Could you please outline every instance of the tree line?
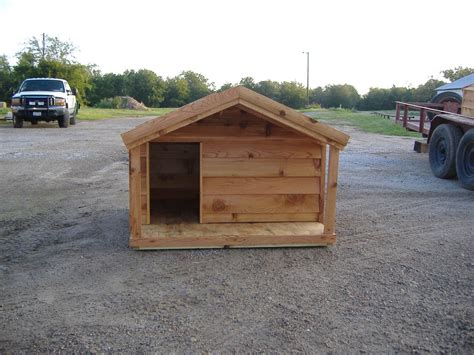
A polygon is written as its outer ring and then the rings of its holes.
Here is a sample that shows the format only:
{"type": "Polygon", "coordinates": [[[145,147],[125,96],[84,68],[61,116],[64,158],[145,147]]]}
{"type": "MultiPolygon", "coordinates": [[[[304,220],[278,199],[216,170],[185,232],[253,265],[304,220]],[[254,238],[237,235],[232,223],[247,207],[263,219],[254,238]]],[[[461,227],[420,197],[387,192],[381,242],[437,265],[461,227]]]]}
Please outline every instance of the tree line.
{"type": "MultiPolygon", "coordinates": [[[[18,53],[16,65],[11,65],[5,55],[0,56],[0,101],[9,101],[11,96],[24,79],[32,77],[54,77],[66,79],[72,87],[77,88],[79,101],[83,104],[100,107],[108,99],[118,96],[130,96],[150,107],[179,107],[214,92],[219,92],[236,85],[242,85],[293,108],[304,108],[308,103],[306,87],[296,81],[285,81],[281,82],[266,80],[257,82],[251,77],[244,77],[237,83],[227,83],[218,88],[204,75],[191,71],[185,71],[174,77],[163,78],[150,69],[128,70],[120,74],[110,73],[102,73],[95,65],[85,65],[77,62],[74,55],[76,48],[72,43],[62,41],[56,37],[45,36],[44,43],[33,37],[26,42],[24,48],[18,53]]],[[[364,110],[378,110],[393,109],[396,101],[413,101],[420,102],[429,101],[435,93],[434,89],[444,84],[442,80],[431,79],[415,88],[406,87],[371,88],[367,94],[361,96],[353,86],[348,84],[330,85],[309,89],[309,105],[327,108],[336,107],[364,110]]],[[[452,81],[474,72],[474,68],[457,67],[440,72],[446,80],[452,81]]]]}

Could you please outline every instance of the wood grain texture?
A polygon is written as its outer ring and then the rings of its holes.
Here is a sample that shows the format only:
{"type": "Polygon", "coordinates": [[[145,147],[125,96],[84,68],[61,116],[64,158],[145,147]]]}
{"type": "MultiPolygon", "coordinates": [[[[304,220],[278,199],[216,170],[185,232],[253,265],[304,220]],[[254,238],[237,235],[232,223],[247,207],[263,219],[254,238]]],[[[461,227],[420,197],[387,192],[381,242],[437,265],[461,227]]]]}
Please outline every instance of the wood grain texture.
{"type": "Polygon", "coordinates": [[[248,214],[255,213],[280,213],[319,212],[319,195],[300,195],[295,194],[291,195],[204,195],[202,209],[204,214],[220,214],[244,213],[248,214]]]}
{"type": "Polygon", "coordinates": [[[139,249],[167,249],[202,248],[249,247],[306,246],[323,246],[335,244],[335,235],[323,235],[323,224],[317,222],[265,223],[200,224],[196,222],[191,222],[184,219],[180,224],[172,224],[165,218],[160,220],[159,224],[143,226],[143,235],[141,239],[131,241],[129,246],[139,249]]]}
{"type": "Polygon", "coordinates": [[[196,182],[196,178],[192,175],[170,174],[154,174],[150,184],[151,189],[157,188],[168,189],[176,189],[180,188],[187,189],[191,189],[197,186],[196,182]]]}
{"type": "Polygon", "coordinates": [[[184,106],[177,110],[151,120],[144,123],[129,131],[122,134],[122,138],[128,149],[138,146],[153,139],[171,132],[230,107],[234,106],[238,103],[239,93],[238,88],[232,88],[223,92],[212,94],[184,106]]]}
{"type": "Polygon", "coordinates": [[[203,158],[202,163],[203,177],[271,177],[296,176],[301,177],[316,176],[320,176],[321,170],[319,159],[221,159],[203,158]]]}
{"type": "Polygon", "coordinates": [[[134,249],[143,250],[189,249],[235,248],[286,247],[316,247],[329,246],[335,244],[335,235],[319,235],[282,235],[260,236],[246,235],[242,236],[228,235],[192,237],[167,237],[143,239],[130,241],[129,246],[134,249]]]}
{"type": "Polygon", "coordinates": [[[303,135],[331,145],[341,149],[347,144],[349,136],[319,122],[314,121],[308,117],[290,108],[243,87],[235,87],[222,92],[213,94],[184,106],[177,110],[144,123],[132,130],[122,134],[122,138],[128,149],[135,147],[152,140],[166,135],[200,120],[221,112],[231,107],[237,106],[245,111],[263,117],[268,121],[279,124],[303,135]]]}
{"type": "Polygon", "coordinates": [[[320,190],[319,177],[265,177],[261,178],[251,177],[203,177],[202,189],[205,195],[219,195],[226,194],[241,195],[264,194],[319,194],[320,190]]]}
{"type": "Polygon", "coordinates": [[[297,141],[288,139],[288,140],[275,142],[270,140],[264,141],[257,141],[247,144],[234,140],[230,140],[226,142],[222,142],[210,141],[203,145],[203,158],[247,158],[251,159],[272,158],[283,158],[287,159],[294,158],[306,158],[317,159],[321,158],[321,146],[313,141],[306,139],[297,141]]]}
{"type": "Polygon", "coordinates": [[[129,155],[129,182],[130,180],[129,193],[130,203],[129,210],[130,236],[132,240],[141,238],[141,176],[140,151],[140,147],[137,147],[130,150],[129,155]]]}
{"type": "Polygon", "coordinates": [[[261,213],[257,214],[253,213],[252,214],[240,213],[234,213],[230,214],[203,214],[201,223],[220,223],[243,222],[290,222],[313,221],[318,221],[318,213],[261,213]]]}
{"type": "Polygon", "coordinates": [[[148,169],[148,142],[140,146],[140,171],[141,193],[141,212],[140,210],[141,218],[141,223],[144,224],[149,223],[149,187],[148,180],[149,176],[148,169]]]}
{"type": "Polygon", "coordinates": [[[461,114],[466,115],[472,117],[474,117],[474,86],[470,86],[463,89],[463,98],[461,108],[461,114]]]}
{"type": "Polygon", "coordinates": [[[153,202],[157,203],[157,200],[171,200],[173,199],[178,200],[195,199],[199,198],[199,189],[193,186],[193,187],[187,189],[180,187],[172,189],[173,188],[152,188],[150,192],[150,196],[153,202]]]}
{"type": "Polygon", "coordinates": [[[150,176],[150,187],[152,191],[153,198],[158,198],[158,192],[163,192],[165,197],[170,199],[170,192],[165,190],[172,190],[176,192],[181,189],[183,193],[180,193],[179,199],[183,197],[184,192],[193,190],[198,194],[199,188],[199,172],[200,168],[199,151],[199,144],[163,143],[150,143],[150,157],[151,161],[150,176]]]}
{"type": "Polygon", "coordinates": [[[200,223],[203,223],[203,207],[202,209],[203,203],[203,176],[202,171],[203,147],[203,143],[199,143],[199,163],[200,167],[199,172],[199,219],[200,223]]]}
{"type": "Polygon", "coordinates": [[[329,126],[316,121],[286,106],[244,87],[239,87],[239,104],[263,114],[284,124],[295,129],[304,134],[309,135],[314,134],[316,139],[342,149],[348,143],[349,136],[329,126]],[[317,136],[324,137],[324,140],[317,138],[317,136]]]}
{"type": "Polygon", "coordinates": [[[339,150],[331,145],[329,155],[327,189],[327,193],[326,204],[324,230],[325,234],[334,234],[335,232],[336,201],[337,183],[338,176],[339,154],[339,150]]]}
{"type": "Polygon", "coordinates": [[[292,132],[287,129],[282,128],[269,123],[260,123],[262,124],[245,126],[232,125],[228,126],[224,125],[205,125],[195,124],[184,127],[179,130],[162,137],[151,140],[154,142],[203,142],[215,140],[225,141],[234,140],[263,138],[290,139],[306,139],[302,135],[292,132]]]}
{"type": "Polygon", "coordinates": [[[325,210],[326,192],[326,187],[327,155],[327,145],[324,145],[320,148],[322,148],[321,155],[321,175],[319,181],[319,189],[320,193],[319,206],[319,221],[320,223],[324,223],[325,210]]]}

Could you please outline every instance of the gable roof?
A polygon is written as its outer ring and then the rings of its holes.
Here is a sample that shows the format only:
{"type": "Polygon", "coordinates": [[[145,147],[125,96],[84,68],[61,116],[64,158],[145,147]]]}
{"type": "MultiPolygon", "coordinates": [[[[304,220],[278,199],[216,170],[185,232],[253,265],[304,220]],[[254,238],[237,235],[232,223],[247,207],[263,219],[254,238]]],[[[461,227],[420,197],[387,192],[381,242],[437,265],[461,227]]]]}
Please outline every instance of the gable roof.
{"type": "Polygon", "coordinates": [[[456,80],[450,83],[445,84],[435,89],[437,91],[451,90],[462,89],[466,87],[474,84],[474,73],[473,73],[456,80]]]}
{"type": "Polygon", "coordinates": [[[314,120],[309,117],[290,108],[242,86],[238,86],[216,93],[209,95],[162,116],[150,120],[129,131],[122,134],[122,139],[129,150],[171,132],[231,107],[237,106],[268,121],[288,128],[310,138],[333,146],[339,149],[343,149],[349,140],[349,136],[331,127],[314,120]]]}

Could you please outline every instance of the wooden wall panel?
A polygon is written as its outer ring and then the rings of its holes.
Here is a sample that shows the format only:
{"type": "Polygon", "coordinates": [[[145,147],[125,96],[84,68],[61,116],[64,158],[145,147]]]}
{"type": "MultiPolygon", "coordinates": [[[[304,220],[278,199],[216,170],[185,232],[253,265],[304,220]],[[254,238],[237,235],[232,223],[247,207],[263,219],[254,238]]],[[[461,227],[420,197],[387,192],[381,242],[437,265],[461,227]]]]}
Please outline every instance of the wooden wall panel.
{"type": "Polygon", "coordinates": [[[199,144],[173,143],[150,143],[150,160],[152,165],[149,176],[150,195],[152,200],[163,199],[194,199],[199,197],[199,173],[200,169],[199,154],[199,144]]]}
{"type": "Polygon", "coordinates": [[[336,148],[331,146],[329,152],[328,174],[327,181],[327,189],[326,204],[324,228],[324,232],[328,234],[334,234],[335,232],[336,201],[337,183],[338,176],[339,156],[340,151],[336,148]]]}
{"type": "Polygon", "coordinates": [[[251,194],[253,195],[204,195],[203,200],[203,214],[230,213],[284,213],[319,212],[319,206],[318,195],[304,195],[300,194],[286,195],[285,194],[265,195],[251,194]]]}
{"type": "Polygon", "coordinates": [[[205,118],[155,140],[150,145],[150,158],[153,166],[150,170],[150,179],[151,197],[155,201],[173,196],[178,199],[193,196],[200,199],[200,222],[205,223],[238,222],[319,221],[320,217],[320,207],[325,205],[320,201],[320,197],[325,191],[321,189],[324,178],[322,163],[324,147],[316,142],[279,125],[270,123],[255,115],[235,107],[205,118]],[[194,150],[199,149],[198,145],[180,144],[180,142],[192,142],[201,144],[200,168],[194,150]],[[200,174],[199,180],[195,180],[196,174],[200,174]]]}
{"type": "Polygon", "coordinates": [[[247,213],[233,213],[231,214],[221,213],[219,214],[203,214],[202,221],[201,223],[228,223],[232,222],[236,223],[251,222],[285,222],[292,221],[297,222],[318,221],[318,213],[247,213]]]}
{"type": "Polygon", "coordinates": [[[269,140],[267,141],[256,141],[249,144],[244,144],[238,141],[231,141],[224,144],[221,142],[207,142],[203,147],[203,158],[242,158],[249,159],[254,158],[259,159],[263,158],[276,159],[321,159],[321,146],[308,140],[303,141],[297,140],[298,141],[289,140],[282,142],[276,142],[269,140]]]}
{"type": "Polygon", "coordinates": [[[474,86],[466,87],[463,91],[463,96],[461,112],[464,115],[471,116],[469,117],[474,117],[474,86]]]}
{"type": "Polygon", "coordinates": [[[140,154],[140,171],[141,189],[140,187],[141,195],[141,211],[140,209],[141,223],[144,224],[149,224],[150,222],[149,197],[150,199],[149,192],[150,192],[149,185],[149,170],[148,172],[149,164],[148,158],[149,150],[149,145],[150,144],[146,143],[139,146],[140,154]]]}
{"type": "Polygon", "coordinates": [[[141,238],[141,176],[140,151],[140,147],[135,147],[137,148],[132,148],[129,152],[129,213],[130,233],[130,237],[132,240],[141,238]]]}
{"type": "Polygon", "coordinates": [[[261,178],[255,177],[203,177],[203,189],[206,195],[221,195],[225,193],[234,195],[271,194],[319,194],[320,190],[319,177],[265,177],[261,178]]]}
{"type": "MultiPolygon", "coordinates": [[[[204,177],[267,177],[290,176],[299,177],[320,176],[320,159],[237,159],[203,158],[202,167],[204,177]]],[[[281,149],[284,149],[283,144],[281,149]]]]}

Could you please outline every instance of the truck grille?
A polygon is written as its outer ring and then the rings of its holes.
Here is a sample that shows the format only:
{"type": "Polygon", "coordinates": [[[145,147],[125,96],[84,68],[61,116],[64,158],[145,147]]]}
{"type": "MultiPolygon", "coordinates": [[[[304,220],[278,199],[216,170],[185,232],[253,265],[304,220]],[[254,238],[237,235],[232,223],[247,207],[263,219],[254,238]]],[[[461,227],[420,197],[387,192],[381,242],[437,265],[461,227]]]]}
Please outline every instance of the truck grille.
{"type": "Polygon", "coordinates": [[[53,98],[51,97],[23,97],[23,102],[25,107],[28,108],[37,108],[39,109],[44,108],[48,108],[48,106],[52,106],[53,104],[53,98]]]}

